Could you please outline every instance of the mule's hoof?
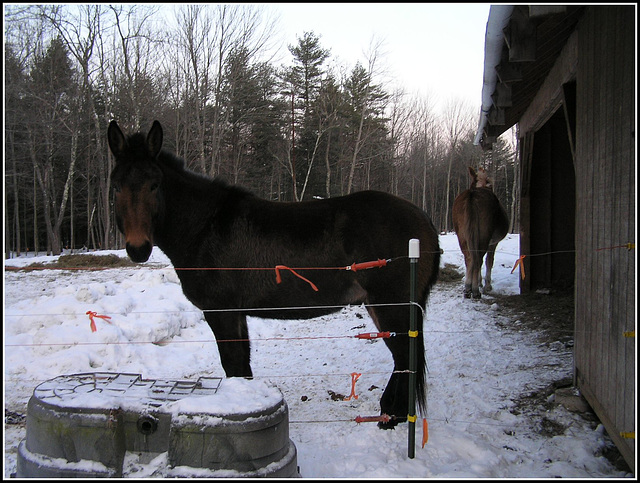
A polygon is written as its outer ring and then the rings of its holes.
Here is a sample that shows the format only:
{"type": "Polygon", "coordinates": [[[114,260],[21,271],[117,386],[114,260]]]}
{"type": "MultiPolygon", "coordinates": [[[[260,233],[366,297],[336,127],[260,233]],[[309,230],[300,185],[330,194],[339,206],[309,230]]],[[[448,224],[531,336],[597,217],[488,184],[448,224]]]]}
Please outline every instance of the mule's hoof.
{"type": "Polygon", "coordinates": [[[394,429],[397,424],[395,421],[390,420],[389,422],[383,422],[381,421],[377,423],[379,429],[387,430],[394,429]]]}
{"type": "Polygon", "coordinates": [[[473,295],[473,299],[481,299],[481,297],[482,297],[480,292],[475,293],[471,294],[473,295]]]}
{"type": "Polygon", "coordinates": [[[487,294],[491,292],[492,290],[492,286],[490,285],[488,285],[484,287],[483,293],[487,294]]]}
{"type": "Polygon", "coordinates": [[[393,429],[400,423],[406,422],[406,418],[398,418],[394,416],[392,416],[387,422],[379,421],[378,424],[378,428],[385,430],[393,429]]]}
{"type": "Polygon", "coordinates": [[[470,291],[464,290],[463,293],[464,298],[468,299],[471,298],[472,292],[470,291]]]}

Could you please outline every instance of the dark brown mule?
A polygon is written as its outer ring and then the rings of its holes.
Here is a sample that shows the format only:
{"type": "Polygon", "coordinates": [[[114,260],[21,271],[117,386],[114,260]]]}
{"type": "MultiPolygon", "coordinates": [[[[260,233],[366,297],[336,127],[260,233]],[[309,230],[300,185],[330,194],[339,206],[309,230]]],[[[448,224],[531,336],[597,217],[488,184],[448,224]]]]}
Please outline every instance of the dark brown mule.
{"type": "Polygon", "coordinates": [[[492,290],[491,281],[491,272],[493,265],[496,246],[507,234],[509,226],[508,216],[493,191],[491,183],[484,170],[480,168],[477,173],[469,166],[469,172],[472,179],[470,188],[461,193],[454,201],[452,214],[454,229],[457,235],[460,247],[464,255],[466,270],[464,293],[465,298],[481,298],[480,288],[482,284],[481,270],[483,259],[486,253],[486,268],[484,292],[488,293],[492,290]]]}
{"type": "MultiPolygon", "coordinates": [[[[227,376],[251,377],[250,348],[246,316],[286,319],[305,319],[337,311],[344,305],[364,303],[378,329],[398,333],[384,340],[394,359],[394,369],[380,401],[381,413],[393,417],[389,423],[379,423],[384,429],[406,420],[409,404],[409,306],[410,296],[408,248],[410,238],[420,239],[421,256],[418,262],[418,299],[424,310],[430,289],[437,279],[440,254],[437,232],[426,214],[409,202],[385,193],[368,191],[335,198],[294,203],[274,202],[261,199],[243,189],[187,170],[182,160],[161,149],[164,132],[156,120],[147,136],[139,133],[126,138],[114,120],[108,128],[108,143],[116,161],[111,180],[115,190],[115,211],[118,226],[125,236],[127,253],[134,262],[146,262],[155,244],[169,257],[179,276],[185,296],[201,309],[216,338],[222,365],[227,376]],[[386,266],[367,270],[306,270],[300,267],[343,267],[380,259],[393,259],[386,266]],[[283,269],[278,273],[282,283],[278,283],[274,269],[280,265],[290,267],[313,283],[317,291],[306,281],[283,269]],[[227,268],[258,268],[250,270],[231,270],[227,268]]],[[[425,361],[422,320],[419,316],[418,335],[417,403],[425,409],[425,361]]]]}

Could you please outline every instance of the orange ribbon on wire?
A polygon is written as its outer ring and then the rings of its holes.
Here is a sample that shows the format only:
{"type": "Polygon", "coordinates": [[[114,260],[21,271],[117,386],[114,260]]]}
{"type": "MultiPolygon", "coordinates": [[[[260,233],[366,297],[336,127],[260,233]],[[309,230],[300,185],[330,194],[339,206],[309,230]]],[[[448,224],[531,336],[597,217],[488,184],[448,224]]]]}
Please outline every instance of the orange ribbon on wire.
{"type": "Polygon", "coordinates": [[[428,440],[429,435],[428,434],[428,423],[426,418],[423,418],[423,432],[422,447],[423,449],[428,440]]]}
{"type": "Polygon", "coordinates": [[[97,312],[89,311],[85,312],[90,318],[90,325],[92,333],[97,331],[96,323],[95,325],[94,317],[103,319],[108,323],[110,324],[109,320],[107,320],[112,318],[110,316],[102,315],[98,315],[97,312]]]}
{"type": "Polygon", "coordinates": [[[362,374],[355,372],[351,374],[352,380],[351,394],[350,395],[345,397],[344,400],[347,401],[351,400],[352,398],[354,399],[358,399],[358,395],[356,394],[355,393],[355,385],[357,381],[362,374]]]}
{"type": "Polygon", "coordinates": [[[525,276],[524,259],[526,255],[521,255],[516,262],[511,272],[512,274],[520,265],[520,272],[522,280],[526,279],[525,278],[525,276]]]}
{"type": "Polygon", "coordinates": [[[313,290],[317,292],[318,288],[311,281],[300,275],[292,269],[284,265],[278,265],[275,267],[276,277],[276,281],[279,285],[281,282],[281,278],[279,270],[288,270],[296,276],[301,279],[305,281],[311,286],[313,290]]]}

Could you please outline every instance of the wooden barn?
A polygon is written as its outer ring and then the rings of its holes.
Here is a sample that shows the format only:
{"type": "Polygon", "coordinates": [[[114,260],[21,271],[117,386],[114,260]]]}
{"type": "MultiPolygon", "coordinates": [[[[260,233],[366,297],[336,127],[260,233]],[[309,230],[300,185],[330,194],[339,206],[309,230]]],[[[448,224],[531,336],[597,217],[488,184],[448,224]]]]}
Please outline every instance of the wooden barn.
{"type": "Polygon", "coordinates": [[[636,161],[635,142],[636,118],[636,5],[590,6],[569,5],[491,6],[486,34],[482,108],[476,140],[484,149],[490,149],[498,136],[517,123],[518,130],[521,182],[521,255],[525,255],[525,279],[521,284],[521,292],[540,289],[573,289],[575,303],[574,382],[596,413],[631,469],[635,472],[636,384],[636,297],[635,274],[636,161]]]}

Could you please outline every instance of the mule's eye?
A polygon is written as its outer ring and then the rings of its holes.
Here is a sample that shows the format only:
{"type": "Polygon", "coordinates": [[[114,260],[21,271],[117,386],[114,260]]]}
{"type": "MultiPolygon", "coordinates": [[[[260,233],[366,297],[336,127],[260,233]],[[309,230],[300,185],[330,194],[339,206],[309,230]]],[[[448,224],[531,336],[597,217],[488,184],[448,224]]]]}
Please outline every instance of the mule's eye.
{"type": "Polygon", "coordinates": [[[150,189],[152,192],[156,191],[159,187],[159,183],[155,182],[151,184],[150,189]]]}
{"type": "Polygon", "coordinates": [[[119,184],[113,184],[112,186],[114,191],[116,192],[114,193],[119,193],[121,190],[121,188],[119,184]]]}

